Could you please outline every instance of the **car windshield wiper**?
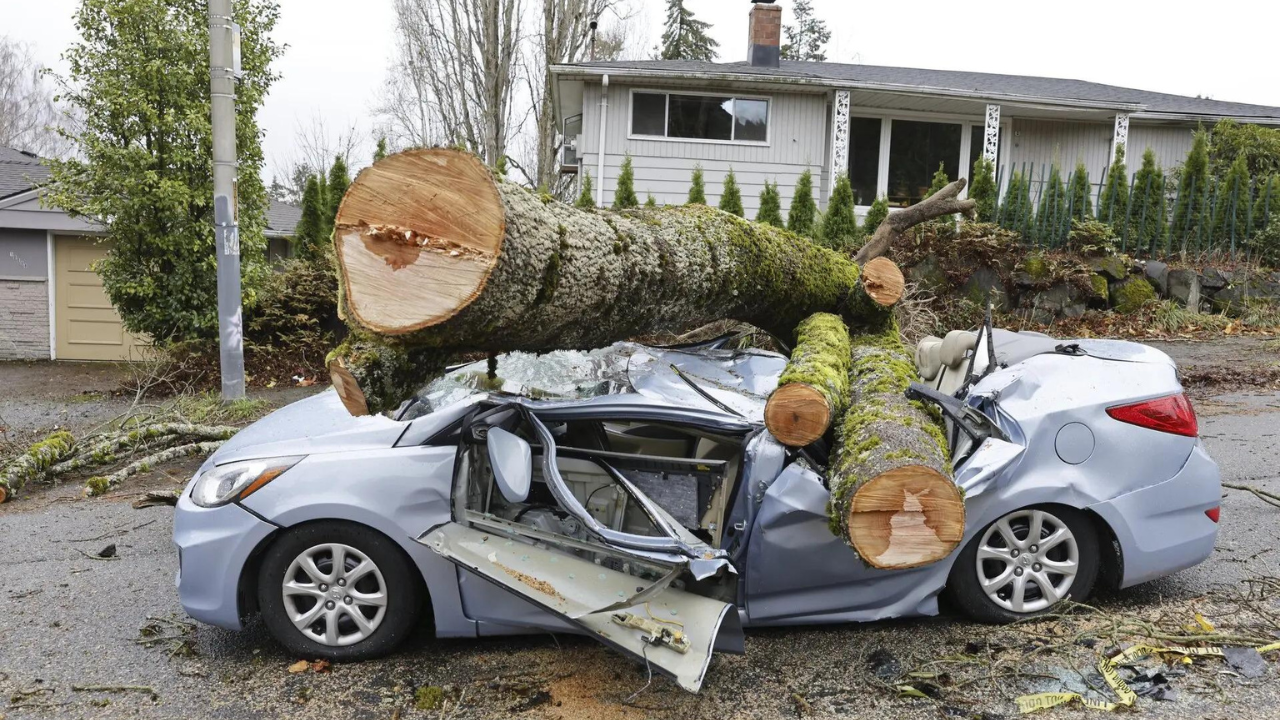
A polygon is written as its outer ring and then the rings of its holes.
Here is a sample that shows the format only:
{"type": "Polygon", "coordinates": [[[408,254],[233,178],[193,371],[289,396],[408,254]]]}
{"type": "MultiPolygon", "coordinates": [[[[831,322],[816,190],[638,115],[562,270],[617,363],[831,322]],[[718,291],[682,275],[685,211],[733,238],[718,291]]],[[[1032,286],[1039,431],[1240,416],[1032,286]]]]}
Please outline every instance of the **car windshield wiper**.
{"type": "Polygon", "coordinates": [[[730,414],[745,419],[744,415],[712,396],[692,379],[674,364],[669,365],[678,378],[679,378],[702,397],[723,411],[730,414]]]}

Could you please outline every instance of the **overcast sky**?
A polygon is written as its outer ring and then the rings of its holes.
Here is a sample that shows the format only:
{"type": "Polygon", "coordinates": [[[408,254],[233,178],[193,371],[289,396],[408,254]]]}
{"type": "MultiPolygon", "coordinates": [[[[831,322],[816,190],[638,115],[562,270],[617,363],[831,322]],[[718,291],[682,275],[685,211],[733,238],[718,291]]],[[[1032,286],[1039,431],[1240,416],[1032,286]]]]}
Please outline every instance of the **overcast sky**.
{"type": "MultiPolygon", "coordinates": [[[[1280,75],[1275,58],[1276,28],[1280,26],[1280,3],[1257,0],[1218,0],[1212,3],[1130,0],[1077,0],[1051,3],[1022,0],[875,2],[860,0],[813,0],[817,12],[834,31],[828,59],[845,62],[1076,78],[1130,87],[1280,107],[1280,75]]],[[[386,72],[394,27],[390,0],[279,0],[282,12],[275,38],[289,47],[277,67],[283,78],[273,87],[261,113],[268,172],[291,157],[296,128],[318,115],[335,131],[354,124],[367,135],[372,127],[372,109],[386,72]]],[[[0,32],[30,44],[40,61],[62,71],[61,52],[76,38],[72,18],[77,0],[0,1],[0,32]]],[[[748,0],[687,0],[697,17],[712,22],[722,62],[746,59],[748,0]]],[[[652,32],[647,48],[658,43],[666,0],[634,0],[640,24],[652,32]]]]}

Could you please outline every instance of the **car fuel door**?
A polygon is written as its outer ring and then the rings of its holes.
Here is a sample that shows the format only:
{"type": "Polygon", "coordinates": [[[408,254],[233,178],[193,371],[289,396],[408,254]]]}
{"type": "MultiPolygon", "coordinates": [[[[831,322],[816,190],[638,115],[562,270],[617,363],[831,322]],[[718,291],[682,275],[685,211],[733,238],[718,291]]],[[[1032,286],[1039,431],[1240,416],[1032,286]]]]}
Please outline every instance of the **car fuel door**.
{"type": "Polygon", "coordinates": [[[429,530],[417,540],[462,568],[580,628],[587,635],[671,677],[686,691],[699,690],[713,649],[742,651],[742,632],[736,605],[737,575],[724,552],[710,547],[683,527],[603,459],[596,459],[590,472],[581,469],[582,459],[567,459],[575,477],[589,480],[567,480],[558,467],[556,441],[549,427],[523,403],[515,402],[475,416],[463,429],[454,492],[454,520],[429,530]],[[581,494],[614,492],[631,517],[647,518],[646,533],[631,532],[586,508],[592,499],[581,494]],[[490,435],[504,448],[498,457],[489,457],[490,435]]]}

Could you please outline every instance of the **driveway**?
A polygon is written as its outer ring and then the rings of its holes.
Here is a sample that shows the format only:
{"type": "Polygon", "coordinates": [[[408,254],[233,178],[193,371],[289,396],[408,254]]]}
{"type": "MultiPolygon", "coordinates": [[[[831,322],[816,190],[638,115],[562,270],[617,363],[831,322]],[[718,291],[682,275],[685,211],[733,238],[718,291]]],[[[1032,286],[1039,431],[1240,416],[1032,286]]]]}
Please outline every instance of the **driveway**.
{"type": "MultiPolygon", "coordinates": [[[[1209,562],[1165,579],[1095,600],[1095,610],[1013,627],[991,628],[950,617],[748,632],[745,656],[716,655],[700,695],[688,694],[588,639],[544,634],[512,639],[434,640],[425,630],[397,655],[382,661],[289,671],[298,658],[284,654],[256,620],[241,634],[187,623],[172,587],[177,562],[170,539],[172,509],[165,506],[134,511],[129,504],[145,488],[178,486],[197,463],[162,468],[97,501],[79,499],[72,484],[0,506],[0,657],[0,717],[412,718],[530,717],[565,718],[999,717],[1016,715],[1015,695],[1101,684],[1091,667],[1107,644],[1106,629],[1123,618],[1161,624],[1194,624],[1197,610],[1211,623],[1230,626],[1247,607],[1280,615],[1276,599],[1240,600],[1247,579],[1280,578],[1280,511],[1239,490],[1225,492],[1218,546],[1209,562]],[[91,559],[108,544],[115,544],[118,560],[91,559]],[[913,698],[904,686],[938,697],[913,698]]],[[[1280,391],[1223,392],[1195,387],[1203,436],[1225,479],[1280,493],[1280,391]]],[[[1280,662],[1273,654],[1261,677],[1248,678],[1214,658],[1167,670],[1176,701],[1140,700],[1144,714],[1157,717],[1280,717],[1280,662]]],[[[1168,353],[1199,365],[1273,362],[1276,354],[1260,342],[1160,344],[1168,353]]],[[[74,406],[87,417],[105,411],[88,401],[74,406]]],[[[1059,717],[1084,715],[1071,708],[1049,711],[1059,717]]],[[[0,386],[7,386],[8,368],[0,365],[0,386]]],[[[14,414],[12,404],[0,404],[0,413],[14,414]]]]}

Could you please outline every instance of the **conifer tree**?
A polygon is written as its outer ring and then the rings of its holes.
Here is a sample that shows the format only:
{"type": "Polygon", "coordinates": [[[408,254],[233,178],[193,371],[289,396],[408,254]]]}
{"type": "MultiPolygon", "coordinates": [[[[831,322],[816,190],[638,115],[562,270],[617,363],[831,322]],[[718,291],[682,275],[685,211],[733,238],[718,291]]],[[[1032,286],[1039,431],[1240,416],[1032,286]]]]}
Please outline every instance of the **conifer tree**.
{"type": "Polygon", "coordinates": [[[812,174],[807,168],[798,179],[789,210],[787,221],[787,229],[801,235],[812,236],[816,219],[817,209],[812,190],[812,174]]]}
{"type": "Polygon", "coordinates": [[[1266,228],[1272,218],[1280,216],[1280,174],[1273,174],[1265,180],[1258,183],[1256,199],[1254,203],[1252,225],[1255,235],[1266,228]]]}
{"type": "Polygon", "coordinates": [[[1070,180],[1070,185],[1068,193],[1068,204],[1072,219],[1083,221],[1093,219],[1092,204],[1092,189],[1088,171],[1083,162],[1078,162],[1070,180]]]}
{"type": "Polygon", "coordinates": [[[1171,248],[1181,250],[1195,247],[1201,226],[1209,222],[1207,201],[1209,180],[1208,167],[1208,133],[1201,129],[1196,131],[1191,149],[1183,165],[1170,233],[1171,248]]]}
{"type": "Polygon", "coordinates": [[[657,207],[656,199],[654,197],[650,192],[647,196],[646,202],[644,203],[644,207],[648,209],[653,209],[657,207]]]}
{"type": "Polygon", "coordinates": [[[327,186],[325,190],[327,206],[327,213],[325,218],[326,226],[326,233],[322,241],[328,242],[338,210],[340,204],[351,182],[345,161],[341,156],[335,156],[335,160],[329,171],[327,186]]]}
{"type": "Polygon", "coordinates": [[[824,21],[815,17],[811,0],[795,0],[792,7],[796,21],[796,25],[785,25],[783,29],[786,39],[780,49],[781,58],[785,60],[823,62],[827,59],[823,49],[830,40],[831,32],[824,21]]]}
{"type": "Polygon", "coordinates": [[[872,235],[880,225],[889,215],[889,207],[887,197],[883,196],[879,196],[871,205],[864,219],[863,230],[863,234],[868,237],[872,235]]]}
{"type": "Polygon", "coordinates": [[[776,182],[772,184],[766,180],[764,189],[761,193],[759,206],[755,221],[781,228],[786,227],[781,214],[780,197],[776,182]]]}
{"type": "Polygon", "coordinates": [[[1129,190],[1129,180],[1125,158],[1125,146],[1121,144],[1117,146],[1114,160],[1107,172],[1107,180],[1099,199],[1097,218],[1100,222],[1109,224],[1118,235],[1123,234],[1130,203],[1129,190]]]}
{"type": "Polygon", "coordinates": [[[1037,241],[1051,243],[1061,235],[1061,227],[1066,211],[1066,187],[1062,179],[1059,165],[1055,161],[1051,166],[1048,177],[1042,186],[1038,206],[1036,212],[1035,233],[1037,241]]]}
{"type": "MultiPolygon", "coordinates": [[[[1012,175],[1007,185],[1004,200],[999,209],[999,224],[1007,229],[1026,234],[1032,223],[1033,211],[1030,196],[1030,182],[1024,173],[1016,170],[1012,175]]],[[[1031,239],[1024,236],[1024,242],[1031,239]]]]}
{"type": "Polygon", "coordinates": [[[1228,243],[1234,240],[1237,244],[1247,237],[1248,217],[1252,205],[1251,184],[1246,155],[1238,155],[1218,189],[1213,222],[1213,236],[1208,242],[1228,243]]]}
{"type": "Polygon", "coordinates": [[[706,205],[705,187],[702,168],[698,164],[692,173],[691,186],[686,204],[697,204],[706,205]]]}
{"type": "Polygon", "coordinates": [[[721,197],[718,206],[720,210],[742,217],[744,216],[744,210],[742,202],[740,190],[736,182],[736,178],[731,168],[727,174],[724,181],[721,197]]]}
{"type": "Polygon", "coordinates": [[[593,186],[591,176],[589,172],[584,170],[581,182],[581,189],[578,197],[575,202],[575,206],[580,209],[592,209],[596,207],[593,192],[593,186]]]}
{"type": "Polygon", "coordinates": [[[930,197],[934,194],[946,187],[950,180],[945,171],[944,163],[940,162],[938,169],[932,177],[930,188],[924,196],[926,198],[930,197]]]}
{"type": "Polygon", "coordinates": [[[375,163],[384,158],[388,153],[387,141],[385,137],[380,137],[377,142],[373,158],[375,163]]]}
{"type": "Polygon", "coordinates": [[[639,203],[634,187],[634,175],[631,156],[627,153],[621,166],[619,176],[617,180],[612,207],[614,211],[637,207],[639,203]]]}
{"type": "Polygon", "coordinates": [[[850,181],[846,174],[841,174],[837,179],[825,213],[822,218],[820,230],[818,235],[822,243],[833,249],[845,249],[855,244],[860,234],[855,215],[855,203],[850,181]]]}
{"type": "Polygon", "coordinates": [[[312,174],[308,176],[304,186],[301,209],[301,216],[293,238],[296,254],[301,257],[316,257],[324,235],[325,217],[324,201],[321,194],[320,183],[316,175],[312,174]]]}
{"type": "Polygon", "coordinates": [[[1135,175],[1133,184],[1132,195],[1129,199],[1132,208],[1131,215],[1131,236],[1135,247],[1145,249],[1149,256],[1161,255],[1168,251],[1165,246],[1167,227],[1165,188],[1165,175],[1156,164],[1154,151],[1148,147],[1144,152],[1140,169],[1135,175]]]}
{"type": "Polygon", "coordinates": [[[985,157],[979,157],[973,166],[973,176],[968,188],[968,196],[976,201],[975,212],[978,222],[993,222],[995,214],[997,191],[994,175],[994,163],[985,157]]]}
{"type": "Polygon", "coordinates": [[[668,0],[665,26],[661,41],[660,57],[664,60],[690,60],[715,61],[718,42],[706,34],[711,24],[696,19],[691,11],[685,5],[685,0],[668,0]]]}

